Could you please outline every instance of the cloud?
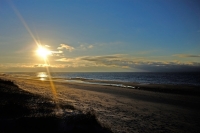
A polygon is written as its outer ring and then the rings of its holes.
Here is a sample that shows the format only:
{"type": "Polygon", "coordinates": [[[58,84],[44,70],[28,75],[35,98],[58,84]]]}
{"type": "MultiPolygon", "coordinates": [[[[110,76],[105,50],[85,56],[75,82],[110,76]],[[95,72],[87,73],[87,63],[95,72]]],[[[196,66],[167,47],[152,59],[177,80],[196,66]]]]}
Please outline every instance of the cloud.
{"type": "Polygon", "coordinates": [[[45,45],[45,47],[51,47],[49,45],[45,45]]]}
{"type": "Polygon", "coordinates": [[[200,55],[196,55],[186,54],[175,54],[177,55],[172,55],[174,56],[183,58],[192,57],[200,57],[200,55]]]}
{"type": "Polygon", "coordinates": [[[94,47],[93,45],[89,45],[88,48],[90,49],[94,47]]]}
{"type": "Polygon", "coordinates": [[[82,50],[92,49],[94,46],[93,45],[85,44],[81,44],[78,48],[82,50]]]}
{"type": "Polygon", "coordinates": [[[48,64],[35,64],[34,67],[50,67],[50,65],[48,64]]]}
{"type": "Polygon", "coordinates": [[[0,68],[9,68],[13,67],[26,68],[32,68],[35,66],[31,63],[3,63],[5,64],[0,64],[0,68]]]}
{"type": "Polygon", "coordinates": [[[56,61],[65,62],[70,62],[74,60],[75,59],[63,58],[59,58],[61,59],[56,59],[56,61]]]}
{"type": "Polygon", "coordinates": [[[101,61],[99,62],[103,61],[107,61],[105,60],[112,61],[110,60],[122,58],[122,54],[114,54],[116,55],[112,55],[98,56],[86,56],[81,58],[82,60],[91,61],[97,61],[95,62],[101,61]]]}
{"type": "Polygon", "coordinates": [[[82,50],[86,50],[88,48],[86,47],[85,47],[82,43],[78,48],[82,50]]]}
{"type": "Polygon", "coordinates": [[[117,54],[115,55],[95,56],[87,56],[72,58],[62,58],[57,60],[67,64],[72,67],[74,66],[77,67],[82,67],[80,66],[89,67],[87,66],[94,67],[113,67],[114,70],[115,66],[117,68],[129,69],[130,70],[138,69],[142,71],[157,72],[171,72],[178,71],[176,72],[193,71],[199,71],[200,73],[200,62],[190,62],[170,61],[161,61],[151,60],[143,58],[126,57],[128,56],[121,54],[117,54]]]}
{"type": "Polygon", "coordinates": [[[52,55],[55,56],[60,56],[61,53],[62,55],[63,51],[59,50],[60,51],[51,51],[52,55]]]}
{"type": "Polygon", "coordinates": [[[70,51],[70,53],[73,49],[74,51],[74,47],[70,46],[66,44],[60,44],[60,47],[56,48],[60,50],[61,49],[65,49],[70,51]]]}
{"type": "Polygon", "coordinates": [[[17,69],[21,69],[23,71],[27,69],[29,70],[33,69],[32,70],[36,68],[44,68],[48,67],[53,68],[64,68],[67,66],[64,64],[50,64],[52,65],[48,64],[39,64],[25,63],[6,63],[4,64],[0,64],[0,69],[5,69],[3,70],[8,69],[13,69],[13,70],[17,69]]]}
{"type": "Polygon", "coordinates": [[[54,68],[65,68],[67,66],[64,64],[50,64],[52,65],[48,64],[35,64],[34,67],[37,68],[47,68],[45,67],[54,68]]]}

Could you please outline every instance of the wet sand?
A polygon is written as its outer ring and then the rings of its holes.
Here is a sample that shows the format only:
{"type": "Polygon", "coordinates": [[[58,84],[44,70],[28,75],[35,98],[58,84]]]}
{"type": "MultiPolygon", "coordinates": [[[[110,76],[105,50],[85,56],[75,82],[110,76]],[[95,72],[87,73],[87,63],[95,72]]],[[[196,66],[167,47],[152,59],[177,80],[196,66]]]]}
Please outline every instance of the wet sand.
{"type": "MultiPolygon", "coordinates": [[[[182,86],[160,85],[144,85],[132,83],[130,84],[135,87],[135,89],[125,88],[119,87],[77,83],[71,82],[54,82],[55,87],[57,92],[57,97],[60,105],[69,105],[75,108],[73,110],[79,110],[84,113],[91,112],[95,115],[97,120],[101,126],[106,127],[115,133],[127,132],[128,133],[146,132],[165,133],[171,132],[182,133],[191,132],[196,133],[200,131],[200,112],[199,114],[200,97],[198,88],[193,86],[182,86]]],[[[49,99],[53,99],[51,87],[49,81],[42,81],[38,80],[17,78],[10,76],[0,76],[0,78],[11,80],[21,89],[26,92],[49,99]]]]}

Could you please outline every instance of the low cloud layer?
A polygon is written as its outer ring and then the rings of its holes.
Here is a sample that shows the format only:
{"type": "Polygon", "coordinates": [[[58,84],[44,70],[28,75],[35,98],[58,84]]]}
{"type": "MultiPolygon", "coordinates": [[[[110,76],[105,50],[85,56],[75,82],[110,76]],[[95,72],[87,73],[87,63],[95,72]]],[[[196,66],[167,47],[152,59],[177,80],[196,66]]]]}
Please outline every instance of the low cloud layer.
{"type": "MultiPolygon", "coordinates": [[[[51,65],[42,64],[24,63],[20,63],[16,64],[14,63],[0,64],[0,70],[11,70],[11,68],[15,70],[22,69],[27,69],[29,70],[34,69],[43,68],[47,67],[54,68],[57,70],[61,70],[62,69],[63,71],[74,70],[78,71],[81,70],[91,70],[88,68],[95,68],[95,71],[108,70],[112,70],[128,71],[155,72],[200,72],[200,62],[196,61],[189,61],[191,60],[185,61],[175,61],[154,59],[149,57],[135,57],[124,54],[114,54],[114,55],[92,56],[87,56],[71,57],[67,58],[64,56],[55,56],[51,61],[51,65]]],[[[62,54],[62,51],[58,51],[54,53],[57,54],[62,54]]],[[[199,56],[190,55],[185,56],[188,57],[197,57],[199,56]]],[[[184,55],[177,55],[182,57],[184,55]]],[[[179,58],[181,57],[176,57],[179,58]]]]}
{"type": "Polygon", "coordinates": [[[173,56],[184,58],[191,57],[200,57],[200,55],[196,55],[186,54],[177,54],[173,56]]]}
{"type": "Polygon", "coordinates": [[[129,58],[124,55],[107,55],[105,56],[89,56],[79,57],[71,59],[66,58],[58,59],[57,61],[65,62],[66,64],[70,65],[70,64],[77,67],[86,66],[101,67],[99,66],[110,67],[115,67],[133,70],[134,69],[138,69],[142,71],[163,72],[183,71],[200,71],[200,63],[198,62],[185,62],[171,61],[157,61],[145,59],[137,58],[129,58]]]}

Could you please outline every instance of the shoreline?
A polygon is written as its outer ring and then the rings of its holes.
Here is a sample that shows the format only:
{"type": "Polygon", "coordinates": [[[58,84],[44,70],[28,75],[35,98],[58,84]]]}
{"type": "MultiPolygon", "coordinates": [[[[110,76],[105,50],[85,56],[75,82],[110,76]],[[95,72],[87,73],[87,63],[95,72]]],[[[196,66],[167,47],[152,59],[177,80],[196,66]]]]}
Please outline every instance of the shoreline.
{"type": "MultiPolygon", "coordinates": [[[[129,89],[118,87],[89,84],[58,82],[54,82],[55,87],[57,92],[57,96],[60,103],[69,104],[82,111],[85,112],[92,109],[96,116],[98,121],[108,127],[110,127],[111,131],[115,133],[126,132],[130,133],[135,132],[149,132],[149,131],[157,133],[160,132],[196,132],[200,131],[200,124],[199,120],[200,118],[199,111],[200,98],[198,95],[188,94],[178,94],[173,91],[169,93],[165,92],[154,91],[157,86],[154,85],[150,86],[151,91],[147,91],[142,89],[129,89]]],[[[0,76],[2,78],[12,80],[16,84],[22,89],[31,93],[43,96],[51,99],[53,97],[52,94],[51,87],[48,81],[35,80],[18,78],[10,77],[4,77],[0,76]]],[[[177,91],[183,89],[176,86],[174,87],[177,91]]],[[[167,90],[169,86],[163,86],[167,90]]],[[[147,84],[147,88],[145,89],[149,89],[149,86],[147,84]]],[[[187,91],[190,88],[186,88],[187,91]]]]}
{"type": "MultiPolygon", "coordinates": [[[[183,95],[187,95],[200,96],[200,90],[199,88],[200,86],[184,84],[182,85],[164,84],[156,84],[146,83],[128,82],[117,81],[99,80],[90,79],[74,78],[52,78],[52,81],[56,83],[76,84],[91,85],[116,87],[117,89],[117,87],[125,89],[133,89],[149,91],[164,93],[177,94],[183,95]]],[[[15,78],[27,80],[33,80],[40,81],[49,82],[49,78],[47,77],[43,78],[26,76],[25,77],[21,76],[23,77],[17,76],[19,77],[13,77],[13,75],[5,75],[0,74],[0,77],[3,76],[11,78],[15,78]]]]}
{"type": "MultiPolygon", "coordinates": [[[[110,76],[105,73],[109,73],[111,72],[104,72],[105,75],[98,75],[102,73],[100,72],[81,72],[52,72],[51,77],[52,79],[57,80],[63,80],[72,82],[78,82],[93,83],[97,84],[100,83],[105,84],[103,83],[114,84],[116,87],[116,83],[129,84],[139,84],[146,85],[150,84],[159,85],[174,85],[189,86],[200,87],[200,84],[198,79],[200,78],[198,74],[199,73],[183,72],[178,73],[170,72],[169,73],[163,72],[157,72],[159,73],[152,72],[144,73],[138,72],[140,73],[134,72],[127,72],[127,74],[134,74],[127,77],[127,75],[118,75],[120,74],[124,74],[124,72],[112,72],[110,73],[115,75],[117,77],[110,76]],[[136,78],[130,78],[131,76],[136,78]],[[192,77],[190,75],[194,74],[192,77]],[[157,74],[159,75],[154,75],[157,74]],[[104,78],[101,77],[103,76],[104,78]]],[[[19,77],[24,78],[33,79],[48,80],[49,76],[46,72],[15,72],[13,73],[4,73],[4,75],[19,77]]]]}

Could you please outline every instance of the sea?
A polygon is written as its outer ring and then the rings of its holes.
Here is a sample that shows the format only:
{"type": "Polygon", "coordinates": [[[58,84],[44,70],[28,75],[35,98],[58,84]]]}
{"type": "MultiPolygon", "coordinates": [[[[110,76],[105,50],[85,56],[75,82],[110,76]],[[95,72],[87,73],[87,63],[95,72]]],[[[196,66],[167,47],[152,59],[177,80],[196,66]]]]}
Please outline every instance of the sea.
{"type": "Polygon", "coordinates": [[[69,80],[72,81],[78,81],[82,80],[82,81],[86,80],[105,81],[110,81],[129,82],[133,83],[150,84],[160,84],[179,85],[185,85],[200,86],[200,73],[188,72],[139,72],[52,72],[49,74],[46,72],[18,72],[16,73],[7,73],[9,74],[21,77],[27,77],[25,78],[31,77],[40,78],[40,80],[46,80],[51,74],[52,79],[56,79],[57,78],[65,80],[69,82],[69,80]]]}

